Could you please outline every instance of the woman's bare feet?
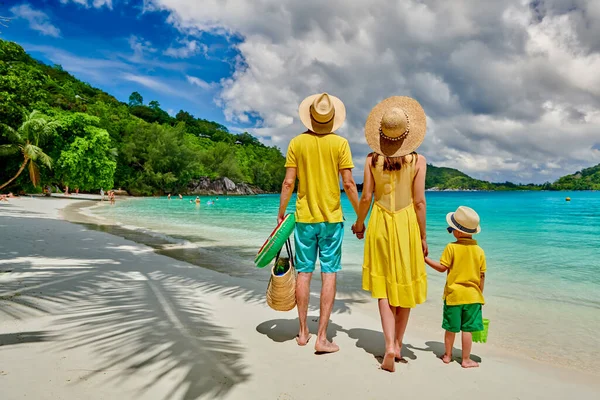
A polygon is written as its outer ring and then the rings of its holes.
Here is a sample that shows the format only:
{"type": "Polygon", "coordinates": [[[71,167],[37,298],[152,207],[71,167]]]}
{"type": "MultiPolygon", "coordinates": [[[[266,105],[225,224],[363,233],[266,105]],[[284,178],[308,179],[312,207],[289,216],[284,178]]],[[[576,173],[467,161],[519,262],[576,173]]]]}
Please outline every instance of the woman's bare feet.
{"type": "Polygon", "coordinates": [[[312,335],[308,332],[303,334],[298,334],[296,337],[297,344],[300,346],[306,346],[308,343],[312,335]]]}
{"type": "Polygon", "coordinates": [[[452,356],[450,355],[444,354],[442,358],[442,360],[445,364],[449,364],[452,360],[452,356]]]}
{"type": "Polygon", "coordinates": [[[461,366],[464,368],[474,368],[479,367],[479,363],[470,359],[464,359],[462,362],[461,366]]]}
{"type": "Polygon", "coordinates": [[[339,346],[336,344],[325,339],[326,340],[318,340],[315,344],[315,351],[317,354],[332,353],[339,351],[339,346]]]}
{"type": "Polygon", "coordinates": [[[408,361],[402,357],[401,352],[402,344],[398,344],[400,345],[396,345],[395,354],[395,361],[401,363],[408,363],[408,361]]]}
{"type": "Polygon", "coordinates": [[[381,365],[381,369],[391,372],[395,372],[395,354],[390,352],[385,354],[383,361],[381,365]]]}

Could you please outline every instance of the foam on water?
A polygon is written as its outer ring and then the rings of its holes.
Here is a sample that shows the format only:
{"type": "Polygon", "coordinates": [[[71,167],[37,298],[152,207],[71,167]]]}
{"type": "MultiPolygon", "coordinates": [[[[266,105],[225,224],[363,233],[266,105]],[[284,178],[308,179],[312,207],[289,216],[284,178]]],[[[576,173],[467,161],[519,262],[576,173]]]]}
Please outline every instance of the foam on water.
{"type": "MultiPolygon", "coordinates": [[[[488,267],[485,292],[486,298],[485,315],[492,320],[490,327],[490,342],[535,357],[587,368],[600,366],[593,351],[600,347],[596,331],[600,326],[600,260],[600,192],[509,192],[505,193],[483,192],[429,192],[427,196],[428,206],[427,221],[430,256],[438,259],[444,247],[453,237],[446,232],[445,214],[464,204],[477,210],[482,220],[482,232],[477,239],[486,252],[488,267]],[[571,202],[564,201],[567,196],[571,197],[571,202]]],[[[248,197],[222,197],[207,206],[208,197],[203,197],[200,206],[189,202],[190,198],[179,199],[149,198],[123,202],[94,209],[94,213],[124,225],[140,228],[178,243],[196,243],[205,248],[217,247],[244,259],[240,265],[250,265],[255,253],[275,226],[278,207],[278,196],[267,195],[248,197]]],[[[344,269],[339,283],[360,289],[363,243],[351,236],[350,227],[355,215],[345,196],[343,206],[347,221],[344,248],[344,269]]],[[[445,276],[430,269],[428,301],[412,313],[418,324],[429,329],[440,329],[441,297],[445,276]]],[[[289,208],[293,212],[294,199],[289,208]]],[[[256,270],[256,274],[264,274],[262,270],[256,270]]]]}

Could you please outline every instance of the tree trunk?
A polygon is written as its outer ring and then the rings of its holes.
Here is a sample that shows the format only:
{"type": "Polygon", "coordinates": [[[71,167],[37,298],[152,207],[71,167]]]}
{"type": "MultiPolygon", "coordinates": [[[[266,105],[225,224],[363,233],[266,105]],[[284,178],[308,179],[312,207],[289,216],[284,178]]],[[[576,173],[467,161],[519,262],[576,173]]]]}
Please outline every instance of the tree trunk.
{"type": "Polygon", "coordinates": [[[29,160],[29,158],[25,157],[25,159],[15,176],[14,176],[8,181],[1,186],[0,185],[0,190],[7,186],[11,183],[21,174],[24,169],[26,165],[29,160]]]}

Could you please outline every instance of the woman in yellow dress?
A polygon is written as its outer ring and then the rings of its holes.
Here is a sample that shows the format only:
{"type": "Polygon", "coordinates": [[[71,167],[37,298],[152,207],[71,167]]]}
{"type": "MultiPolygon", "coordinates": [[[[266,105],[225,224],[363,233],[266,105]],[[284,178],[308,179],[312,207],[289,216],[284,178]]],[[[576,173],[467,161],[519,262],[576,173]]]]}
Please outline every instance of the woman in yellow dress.
{"type": "Polygon", "coordinates": [[[385,340],[385,356],[380,368],[393,372],[395,368],[395,361],[403,361],[401,355],[402,342],[411,309],[425,301],[427,293],[427,278],[424,259],[428,252],[426,237],[426,211],[425,192],[426,158],[414,152],[424,139],[426,128],[426,119],[424,111],[417,101],[411,98],[396,96],[382,101],[371,112],[365,125],[365,134],[368,144],[375,151],[368,156],[365,165],[363,189],[357,221],[353,226],[353,231],[360,240],[366,235],[362,279],[362,288],[371,292],[373,298],[377,298],[385,340]],[[364,222],[375,198],[367,229],[364,222]]]}

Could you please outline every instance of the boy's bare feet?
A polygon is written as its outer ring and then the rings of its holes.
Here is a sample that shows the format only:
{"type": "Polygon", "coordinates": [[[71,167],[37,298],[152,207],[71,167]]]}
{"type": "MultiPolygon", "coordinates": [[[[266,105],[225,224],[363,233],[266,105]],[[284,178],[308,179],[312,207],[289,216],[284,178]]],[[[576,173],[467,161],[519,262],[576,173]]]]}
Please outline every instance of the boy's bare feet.
{"type": "Polygon", "coordinates": [[[394,353],[386,353],[384,357],[383,361],[381,365],[381,369],[391,372],[395,372],[395,358],[396,358],[394,353]]]}
{"type": "Polygon", "coordinates": [[[449,364],[452,360],[452,356],[450,355],[444,354],[442,358],[442,360],[445,364],[449,364]]]}
{"type": "Polygon", "coordinates": [[[479,367],[479,363],[476,362],[470,359],[465,359],[467,360],[463,360],[461,366],[464,368],[474,368],[479,367]]]}
{"type": "Polygon", "coordinates": [[[339,346],[336,344],[327,340],[323,340],[319,341],[319,339],[315,344],[315,351],[317,354],[332,353],[339,351],[339,346]]]}
{"type": "Polygon", "coordinates": [[[312,336],[311,334],[307,332],[308,333],[302,334],[298,334],[295,339],[296,339],[298,345],[301,346],[306,346],[312,336]]]}

